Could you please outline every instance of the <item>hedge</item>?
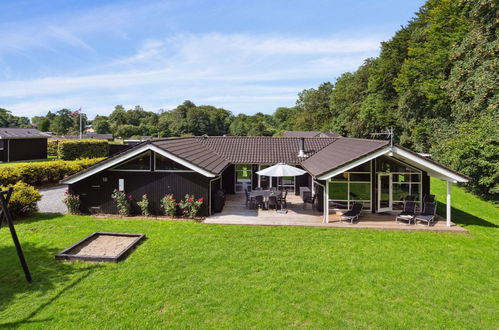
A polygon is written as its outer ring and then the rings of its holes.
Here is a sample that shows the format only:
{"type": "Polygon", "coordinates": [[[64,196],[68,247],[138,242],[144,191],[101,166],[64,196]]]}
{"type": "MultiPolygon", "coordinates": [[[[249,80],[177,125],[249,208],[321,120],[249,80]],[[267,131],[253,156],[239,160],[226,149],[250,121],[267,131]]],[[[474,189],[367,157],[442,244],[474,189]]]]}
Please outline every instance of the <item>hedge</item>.
{"type": "MultiPolygon", "coordinates": [[[[10,185],[14,188],[9,204],[9,209],[11,213],[14,218],[29,215],[37,210],[37,203],[42,197],[38,190],[32,186],[27,184],[23,182],[18,182],[13,185],[10,185]]],[[[5,186],[1,186],[0,189],[5,190],[9,188],[5,186]]]]}
{"type": "Polygon", "coordinates": [[[58,145],[60,141],[58,140],[49,140],[47,144],[47,152],[48,156],[58,156],[58,145]]]}
{"type": "Polygon", "coordinates": [[[58,155],[59,159],[66,160],[72,160],[88,158],[92,158],[107,157],[109,154],[109,144],[107,140],[63,140],[58,142],[58,155]]]}
{"type": "Polygon", "coordinates": [[[76,173],[86,168],[103,159],[104,158],[96,158],[92,159],[85,159],[73,161],[64,161],[60,160],[45,162],[35,162],[10,166],[8,165],[0,167],[0,185],[6,186],[14,184],[19,181],[32,185],[37,185],[49,183],[56,183],[61,180],[66,176],[76,173]]]}

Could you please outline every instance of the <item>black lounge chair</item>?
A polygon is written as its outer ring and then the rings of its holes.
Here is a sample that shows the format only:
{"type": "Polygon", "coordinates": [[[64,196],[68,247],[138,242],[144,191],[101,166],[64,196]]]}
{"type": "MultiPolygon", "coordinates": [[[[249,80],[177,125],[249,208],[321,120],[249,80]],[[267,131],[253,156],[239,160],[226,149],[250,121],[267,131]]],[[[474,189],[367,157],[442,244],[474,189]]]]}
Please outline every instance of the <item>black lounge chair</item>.
{"type": "Polygon", "coordinates": [[[257,208],[259,207],[263,209],[265,208],[265,205],[263,196],[259,195],[257,195],[256,197],[255,195],[254,202],[255,208],[257,208]]]}
{"type": "Polygon", "coordinates": [[[396,222],[402,221],[403,222],[407,222],[407,224],[411,224],[411,222],[415,222],[414,219],[416,215],[416,204],[414,201],[410,200],[404,202],[404,208],[402,212],[396,216],[396,222]]]}
{"type": "Polygon", "coordinates": [[[428,194],[423,197],[423,203],[434,203],[435,201],[435,195],[431,194],[428,194]]]}
{"type": "Polygon", "coordinates": [[[415,217],[414,222],[416,223],[417,221],[426,222],[429,227],[431,225],[430,224],[435,222],[436,216],[437,202],[432,202],[434,203],[424,203],[424,205],[423,212],[415,217]]]}
{"type": "Polygon", "coordinates": [[[358,219],[361,213],[363,207],[362,204],[358,203],[354,203],[351,209],[340,216],[340,222],[344,222],[342,221],[345,220],[350,221],[350,224],[353,224],[353,221],[358,219]]]}

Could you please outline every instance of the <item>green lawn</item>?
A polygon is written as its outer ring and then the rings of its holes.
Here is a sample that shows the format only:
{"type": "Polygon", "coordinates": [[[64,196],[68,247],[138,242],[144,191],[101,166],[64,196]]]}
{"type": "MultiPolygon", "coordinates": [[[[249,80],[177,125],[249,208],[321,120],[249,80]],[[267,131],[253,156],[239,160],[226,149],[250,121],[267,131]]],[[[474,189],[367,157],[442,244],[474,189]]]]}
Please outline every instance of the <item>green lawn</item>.
{"type": "MultiPolygon", "coordinates": [[[[464,224],[470,234],[290,227],[221,226],[189,222],[138,220],[107,220],[76,216],[53,216],[41,215],[16,225],[35,281],[32,285],[25,284],[7,228],[0,229],[0,327],[53,328],[150,328],[154,327],[227,328],[341,327],[346,328],[497,328],[498,319],[498,233],[499,213],[497,207],[477,199],[458,188],[454,188],[454,213],[460,216],[454,220],[464,224]],[[128,259],[118,264],[67,263],[53,260],[56,253],[85,236],[97,230],[145,233],[149,238],[133,252],[128,259]]],[[[436,180],[433,188],[441,201],[444,186],[436,180]]]]}

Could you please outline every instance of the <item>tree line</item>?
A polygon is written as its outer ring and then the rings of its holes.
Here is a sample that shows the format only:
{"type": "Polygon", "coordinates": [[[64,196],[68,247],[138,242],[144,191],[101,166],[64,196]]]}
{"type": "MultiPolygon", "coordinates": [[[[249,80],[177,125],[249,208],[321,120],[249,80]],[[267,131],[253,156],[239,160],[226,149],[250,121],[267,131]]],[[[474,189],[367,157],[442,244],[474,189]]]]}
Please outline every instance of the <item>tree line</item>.
{"type": "MultiPolygon", "coordinates": [[[[496,0],[428,0],[408,24],[395,33],[391,39],[382,43],[380,56],[366,60],[357,70],[343,74],[333,82],[325,82],[314,88],[306,89],[298,94],[295,106],[277,108],[273,114],[257,113],[253,115],[239,114],[235,116],[228,110],[207,105],[198,106],[189,100],[169,111],[150,112],[139,106],[126,110],[119,104],[109,116],[96,116],[91,122],[83,115],[84,125],[91,124],[97,133],[111,133],[115,136],[125,138],[145,136],[163,137],[193,135],[207,135],[273,136],[289,130],[335,131],[345,136],[371,138],[371,132],[381,132],[392,126],[395,133],[395,142],[420,152],[431,153],[433,158],[473,178],[469,188],[479,195],[497,200],[499,175],[499,92],[499,77],[498,62],[499,42],[497,30],[499,19],[496,0]]],[[[59,134],[77,134],[79,127],[78,117],[66,108],[54,113],[32,118],[32,122],[40,129],[53,131],[59,134]]]]}

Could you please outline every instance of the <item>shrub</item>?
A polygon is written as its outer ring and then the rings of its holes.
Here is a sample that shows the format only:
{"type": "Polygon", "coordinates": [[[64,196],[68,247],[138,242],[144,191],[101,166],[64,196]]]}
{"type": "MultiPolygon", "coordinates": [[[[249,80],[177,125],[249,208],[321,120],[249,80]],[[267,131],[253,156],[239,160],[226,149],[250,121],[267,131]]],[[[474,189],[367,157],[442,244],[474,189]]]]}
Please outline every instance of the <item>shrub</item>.
{"type": "Polygon", "coordinates": [[[145,216],[150,216],[150,212],[148,195],[146,194],[144,194],[141,200],[137,202],[137,205],[140,207],[142,215],[145,216]]]}
{"type": "Polygon", "coordinates": [[[184,198],[186,199],[179,202],[179,206],[182,211],[183,215],[190,218],[195,218],[195,217],[199,211],[199,210],[203,204],[203,198],[195,199],[193,195],[186,194],[184,198]]]}
{"type": "Polygon", "coordinates": [[[172,217],[176,216],[177,212],[177,204],[176,200],[173,196],[173,194],[168,194],[162,198],[160,202],[162,208],[165,214],[172,217]]]}
{"type": "Polygon", "coordinates": [[[65,197],[63,201],[67,208],[68,209],[68,213],[73,214],[78,214],[80,209],[80,199],[79,195],[75,194],[70,194],[66,189],[65,193],[65,197]]]}
{"type": "Polygon", "coordinates": [[[131,207],[131,201],[133,198],[131,195],[127,196],[125,192],[115,189],[112,194],[111,196],[115,203],[118,210],[118,213],[123,216],[128,216],[130,215],[131,207]]]}
{"type": "Polygon", "coordinates": [[[20,181],[24,182],[31,185],[37,185],[45,183],[56,183],[64,178],[65,176],[73,174],[82,170],[92,165],[97,162],[102,160],[102,158],[98,159],[86,159],[74,161],[63,161],[61,160],[45,162],[36,162],[14,165],[8,165],[0,167],[0,185],[10,185],[20,181]]]}
{"type": "Polygon", "coordinates": [[[58,157],[63,160],[71,160],[87,158],[92,158],[105,157],[109,155],[109,145],[108,141],[104,140],[66,140],[64,141],[60,141],[58,147],[58,157]]]}
{"type": "MultiPolygon", "coordinates": [[[[38,190],[34,188],[34,187],[23,182],[18,182],[13,185],[13,192],[9,204],[9,208],[11,213],[13,217],[17,217],[26,216],[31,214],[37,210],[37,202],[41,199],[41,195],[38,190]]],[[[8,187],[2,186],[0,189],[5,191],[8,187]]]]}
{"type": "Polygon", "coordinates": [[[47,144],[47,154],[50,156],[58,156],[58,145],[60,141],[58,140],[49,140],[47,144]]]}

